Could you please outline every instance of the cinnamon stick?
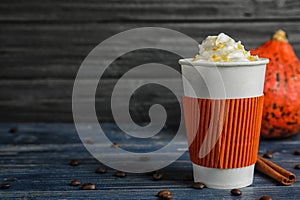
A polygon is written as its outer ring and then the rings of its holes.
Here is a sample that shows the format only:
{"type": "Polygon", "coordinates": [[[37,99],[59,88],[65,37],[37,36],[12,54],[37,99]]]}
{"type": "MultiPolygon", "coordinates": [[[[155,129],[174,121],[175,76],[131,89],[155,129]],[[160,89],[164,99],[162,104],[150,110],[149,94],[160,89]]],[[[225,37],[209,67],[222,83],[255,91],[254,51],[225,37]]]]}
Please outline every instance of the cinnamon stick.
{"type": "Polygon", "coordinates": [[[256,170],[274,179],[283,185],[288,186],[288,185],[292,185],[296,180],[296,175],[284,169],[272,162],[259,156],[257,158],[256,166],[256,170]]]}

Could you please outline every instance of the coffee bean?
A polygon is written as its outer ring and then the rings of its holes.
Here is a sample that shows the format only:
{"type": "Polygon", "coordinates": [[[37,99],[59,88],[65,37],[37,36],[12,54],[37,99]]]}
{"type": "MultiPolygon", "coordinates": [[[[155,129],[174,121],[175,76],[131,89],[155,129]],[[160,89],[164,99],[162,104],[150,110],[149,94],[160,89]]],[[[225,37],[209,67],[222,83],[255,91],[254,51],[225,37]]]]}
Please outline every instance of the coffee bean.
{"type": "Polygon", "coordinates": [[[263,157],[266,158],[272,158],[274,156],[270,153],[268,152],[264,154],[263,157]]]}
{"type": "Polygon", "coordinates": [[[160,198],[167,200],[172,199],[172,194],[163,194],[160,198]]]}
{"type": "Polygon", "coordinates": [[[5,184],[1,184],[1,187],[0,188],[3,189],[7,189],[11,187],[11,185],[6,183],[5,184]]]}
{"type": "Polygon", "coordinates": [[[294,155],[300,155],[300,149],[294,151],[294,155]]]}
{"type": "Polygon", "coordinates": [[[241,190],[234,188],[236,189],[232,189],[231,192],[231,194],[234,196],[238,196],[242,195],[242,191],[241,190]]]}
{"type": "Polygon", "coordinates": [[[259,200],[272,200],[272,198],[268,196],[261,196],[259,200]]]}
{"type": "Polygon", "coordinates": [[[80,189],[85,190],[95,190],[96,188],[95,184],[89,183],[84,183],[80,189]]]}
{"type": "Polygon", "coordinates": [[[198,182],[197,182],[193,184],[193,188],[198,189],[202,189],[206,187],[206,185],[202,183],[198,182]]]}
{"type": "Polygon", "coordinates": [[[164,199],[171,199],[172,197],[172,193],[170,191],[166,190],[160,190],[162,191],[158,192],[156,196],[157,196],[164,199]]]}
{"type": "Polygon", "coordinates": [[[119,144],[114,142],[111,147],[115,148],[119,148],[119,144]]]}
{"type": "Polygon", "coordinates": [[[79,165],[79,161],[77,160],[71,160],[69,164],[72,166],[78,166],[79,165]]]}
{"type": "Polygon", "coordinates": [[[163,175],[159,173],[154,173],[152,176],[153,180],[157,181],[162,179],[163,177],[163,175]]]}
{"type": "Polygon", "coordinates": [[[76,186],[80,185],[80,181],[78,180],[72,180],[69,185],[72,186],[76,186]]]}
{"type": "Polygon", "coordinates": [[[9,133],[15,133],[19,130],[15,127],[11,128],[10,127],[9,133]]]}
{"type": "Polygon", "coordinates": [[[125,177],[126,175],[126,173],[122,171],[116,171],[115,176],[118,177],[125,177]]]}
{"type": "Polygon", "coordinates": [[[167,190],[162,190],[158,192],[156,196],[160,197],[164,194],[171,194],[171,192],[167,190]]]}
{"type": "Polygon", "coordinates": [[[293,168],[297,169],[300,169],[300,164],[298,164],[293,168]]]}
{"type": "Polygon", "coordinates": [[[95,171],[95,173],[100,173],[101,174],[106,173],[106,169],[102,167],[98,167],[95,171]]]}

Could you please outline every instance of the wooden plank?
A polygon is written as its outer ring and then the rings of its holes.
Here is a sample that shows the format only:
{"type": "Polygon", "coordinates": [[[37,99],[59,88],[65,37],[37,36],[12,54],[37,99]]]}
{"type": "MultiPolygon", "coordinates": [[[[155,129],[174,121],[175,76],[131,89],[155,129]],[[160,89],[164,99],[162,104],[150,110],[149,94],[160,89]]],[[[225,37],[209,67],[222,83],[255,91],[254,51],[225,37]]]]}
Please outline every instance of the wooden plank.
{"type": "MultiPolygon", "coordinates": [[[[73,80],[14,80],[9,81],[3,80],[0,83],[0,109],[2,113],[0,119],[6,121],[14,120],[17,121],[66,121],[72,121],[72,102],[73,80]]],[[[178,101],[176,97],[181,99],[182,93],[182,83],[180,79],[170,79],[150,79],[153,81],[162,81],[167,82],[173,86],[177,85],[175,88],[174,94],[170,91],[157,85],[146,85],[137,90],[132,95],[130,103],[130,111],[134,119],[140,122],[149,120],[148,111],[149,107],[154,104],[160,104],[165,106],[168,111],[168,116],[176,122],[180,114],[178,107],[178,101]]],[[[112,79],[106,79],[100,81],[96,95],[96,109],[100,117],[101,121],[113,121],[111,110],[111,96],[115,85],[118,80],[112,79]]],[[[121,104],[118,104],[119,107],[125,107],[128,100],[125,99],[125,95],[143,80],[139,79],[127,79],[124,84],[121,84],[120,93],[116,94],[118,99],[123,99],[121,104]]],[[[78,97],[83,106],[91,100],[83,90],[82,96],[78,97]]],[[[86,88],[90,88],[92,80],[80,80],[86,88]]],[[[82,114],[88,120],[90,114],[83,111],[82,114]]]]}
{"type": "MultiPolygon", "coordinates": [[[[0,117],[0,121],[5,122],[10,122],[14,121],[23,122],[69,122],[73,121],[72,108],[71,99],[66,101],[40,101],[28,102],[24,103],[18,102],[5,103],[1,102],[0,105],[1,113],[0,117]]],[[[130,104],[130,113],[132,118],[137,122],[146,122],[150,120],[148,115],[149,107],[154,104],[158,104],[162,105],[167,109],[169,124],[177,124],[181,116],[177,101],[173,99],[169,99],[165,100],[159,99],[161,100],[142,102],[135,102],[130,104]]],[[[96,101],[96,110],[98,118],[101,122],[112,122],[114,118],[113,118],[110,107],[110,99],[106,99],[102,100],[96,101]]],[[[86,121],[89,121],[91,118],[91,114],[83,111],[81,114],[81,118],[86,121]]],[[[123,104],[118,106],[124,106],[123,104]]]]}
{"type": "Polygon", "coordinates": [[[227,0],[223,1],[215,0],[210,1],[204,0],[197,1],[195,0],[190,1],[168,0],[164,1],[154,0],[145,0],[141,1],[131,0],[124,1],[120,0],[108,1],[110,0],[100,1],[89,0],[84,2],[78,0],[72,1],[67,0],[61,1],[57,0],[53,1],[47,0],[42,3],[37,0],[24,1],[12,0],[1,0],[0,21],[84,21],[98,21],[102,22],[121,21],[153,20],[157,21],[162,20],[194,20],[199,21],[222,20],[230,20],[234,19],[239,20],[267,19],[271,20],[278,19],[299,19],[300,10],[299,7],[299,1],[295,0],[291,0],[279,1],[275,0],[253,1],[249,0],[241,1],[227,0]]]}
{"type": "MultiPolygon", "coordinates": [[[[216,34],[223,32],[227,33],[237,40],[241,40],[248,48],[252,48],[259,43],[266,41],[279,27],[287,31],[291,44],[299,43],[299,26],[300,20],[294,21],[254,22],[221,22],[199,23],[187,21],[183,23],[174,22],[154,23],[156,22],[114,23],[95,23],[91,22],[83,23],[45,23],[41,24],[35,23],[25,23],[20,24],[16,23],[1,24],[2,28],[0,34],[0,38],[3,39],[2,47],[12,47],[1,53],[5,54],[11,51],[15,51],[21,55],[26,48],[31,47],[27,54],[31,54],[42,50],[41,55],[51,55],[60,50],[62,55],[70,55],[77,56],[84,52],[88,53],[93,47],[112,35],[134,28],[145,27],[160,27],[173,29],[188,35],[198,41],[202,41],[206,36],[216,34]],[[70,48],[64,49],[65,46],[70,48]]],[[[179,44],[174,38],[166,38],[166,42],[172,44],[179,44]]],[[[157,40],[157,38],[145,38],[146,41],[157,40]]],[[[119,45],[122,49],[122,42],[114,45],[119,45]]],[[[113,49],[118,46],[112,46],[113,49]]],[[[108,55],[110,54],[108,50],[108,55]]]]}
{"type": "MultiPolygon", "coordinates": [[[[0,80],[0,101],[24,101],[22,102],[40,100],[51,100],[55,103],[55,100],[71,100],[73,90],[74,80],[50,79],[40,79],[38,80],[0,80]]],[[[118,84],[119,79],[104,79],[99,81],[96,93],[96,98],[107,98],[111,97],[112,93],[115,89],[114,86],[119,85],[118,93],[115,93],[116,97],[123,97],[136,88],[136,93],[132,94],[138,97],[142,97],[149,94],[149,100],[160,98],[160,95],[167,94],[163,97],[171,97],[170,93],[166,92],[167,89],[151,83],[164,84],[172,85],[174,89],[174,94],[177,96],[182,96],[183,92],[181,78],[155,78],[149,77],[149,80],[142,78],[130,78],[122,80],[122,84],[118,84]],[[138,87],[143,84],[145,86],[138,87]],[[149,81],[150,83],[144,82],[149,81]]],[[[78,84],[83,88],[91,88],[98,79],[85,80],[78,80],[78,84]]],[[[90,99],[89,92],[83,89],[81,92],[81,96],[78,96],[79,99],[90,99]]]]}
{"type": "MultiPolygon", "coordinates": [[[[58,112],[60,111],[50,113],[44,112],[43,113],[39,112],[32,112],[24,111],[20,110],[18,111],[12,108],[16,108],[12,105],[9,110],[10,111],[5,111],[1,112],[0,121],[3,122],[11,122],[15,121],[20,122],[72,122],[73,120],[72,113],[68,112],[66,113],[58,112]]],[[[111,117],[106,117],[108,118],[103,119],[103,121],[109,122],[113,122],[111,117]]],[[[55,107],[56,111],[60,106],[61,105],[56,105],[55,107]]]]}
{"type": "MultiPolygon", "coordinates": [[[[5,79],[59,78],[74,79],[81,63],[86,55],[98,44],[105,39],[119,32],[132,28],[147,26],[159,26],[173,29],[186,34],[198,41],[202,41],[207,35],[217,34],[221,32],[227,33],[237,40],[241,40],[248,49],[255,48],[270,38],[270,37],[275,30],[282,28],[288,32],[290,42],[295,50],[296,54],[300,56],[300,21],[292,22],[259,22],[247,23],[243,22],[193,23],[133,23],[101,24],[93,23],[71,24],[61,24],[57,23],[51,24],[36,24],[32,23],[26,24],[2,24],[2,30],[0,30],[0,40],[2,41],[0,50],[1,58],[0,78],[5,79]]],[[[157,62],[169,65],[174,68],[178,68],[177,61],[178,57],[158,51],[145,50],[134,52],[119,58],[108,69],[102,78],[120,78],[125,72],[134,67],[149,62],[157,62]]],[[[107,55],[101,55],[103,62],[110,58],[115,58],[113,53],[114,48],[126,49],[126,44],[112,44],[112,49],[107,49],[107,55]]],[[[176,38],[171,38],[164,41],[165,45],[172,48],[178,45],[176,38]]],[[[190,47],[182,46],[183,49],[195,48],[195,54],[197,47],[190,47]]],[[[155,42],[156,38],[147,39],[155,42]]]]}
{"type": "MultiPolygon", "coordinates": [[[[70,56],[66,56],[64,61],[60,58],[56,58],[55,61],[50,61],[50,63],[35,63],[37,61],[31,60],[33,61],[23,62],[18,63],[15,61],[8,61],[0,70],[0,78],[5,79],[37,79],[48,78],[71,79],[75,79],[78,70],[83,60],[79,60],[76,57],[73,61],[70,56]],[[58,63],[60,59],[62,63],[58,63]],[[58,62],[56,63],[51,63],[52,62],[58,62]],[[66,63],[69,61],[71,63],[66,63]]],[[[106,69],[102,76],[102,79],[120,78],[127,72],[135,67],[143,64],[156,63],[162,64],[170,67],[180,72],[180,67],[177,61],[181,58],[178,56],[173,54],[155,50],[155,51],[148,50],[146,51],[136,52],[127,54],[117,59],[110,65],[106,69]]],[[[151,70],[151,64],[147,71],[143,71],[139,73],[135,73],[137,78],[171,78],[175,77],[172,74],[160,73],[157,71],[151,70]]],[[[99,61],[99,65],[95,65],[94,67],[100,68],[101,66],[103,70],[105,66],[104,63],[110,57],[106,56],[99,61]]],[[[98,78],[95,73],[85,73],[84,77],[87,79],[94,79],[98,78]]],[[[94,62],[99,60],[96,60],[94,62]]]]}

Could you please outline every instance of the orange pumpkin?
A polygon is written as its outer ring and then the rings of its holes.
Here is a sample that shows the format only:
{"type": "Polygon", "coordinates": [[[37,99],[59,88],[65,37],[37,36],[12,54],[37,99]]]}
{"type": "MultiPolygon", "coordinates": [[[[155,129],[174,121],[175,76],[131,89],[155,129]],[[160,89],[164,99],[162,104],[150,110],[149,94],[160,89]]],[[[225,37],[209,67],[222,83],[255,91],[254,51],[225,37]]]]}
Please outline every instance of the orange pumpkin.
{"type": "Polygon", "coordinates": [[[300,130],[300,62],[295,54],[291,45],[289,44],[284,31],[278,30],[274,35],[272,39],[266,42],[255,50],[251,50],[251,54],[270,59],[269,63],[266,70],[264,93],[265,95],[262,125],[261,133],[263,138],[285,138],[297,134],[300,130]]]}

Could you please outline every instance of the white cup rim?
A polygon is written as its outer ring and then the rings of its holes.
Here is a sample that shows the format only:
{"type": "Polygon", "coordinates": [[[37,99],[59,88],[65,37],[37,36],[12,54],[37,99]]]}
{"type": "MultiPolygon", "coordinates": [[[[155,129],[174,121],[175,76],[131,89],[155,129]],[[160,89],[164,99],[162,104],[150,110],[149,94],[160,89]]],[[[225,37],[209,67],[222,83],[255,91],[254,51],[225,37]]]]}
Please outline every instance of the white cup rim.
{"type": "Polygon", "coordinates": [[[269,61],[269,59],[265,58],[259,58],[259,60],[255,61],[249,61],[229,62],[214,62],[201,60],[193,61],[192,62],[193,58],[188,58],[184,59],[180,59],[179,62],[180,65],[198,66],[206,66],[227,67],[245,66],[262,65],[267,64],[269,61]]]}

